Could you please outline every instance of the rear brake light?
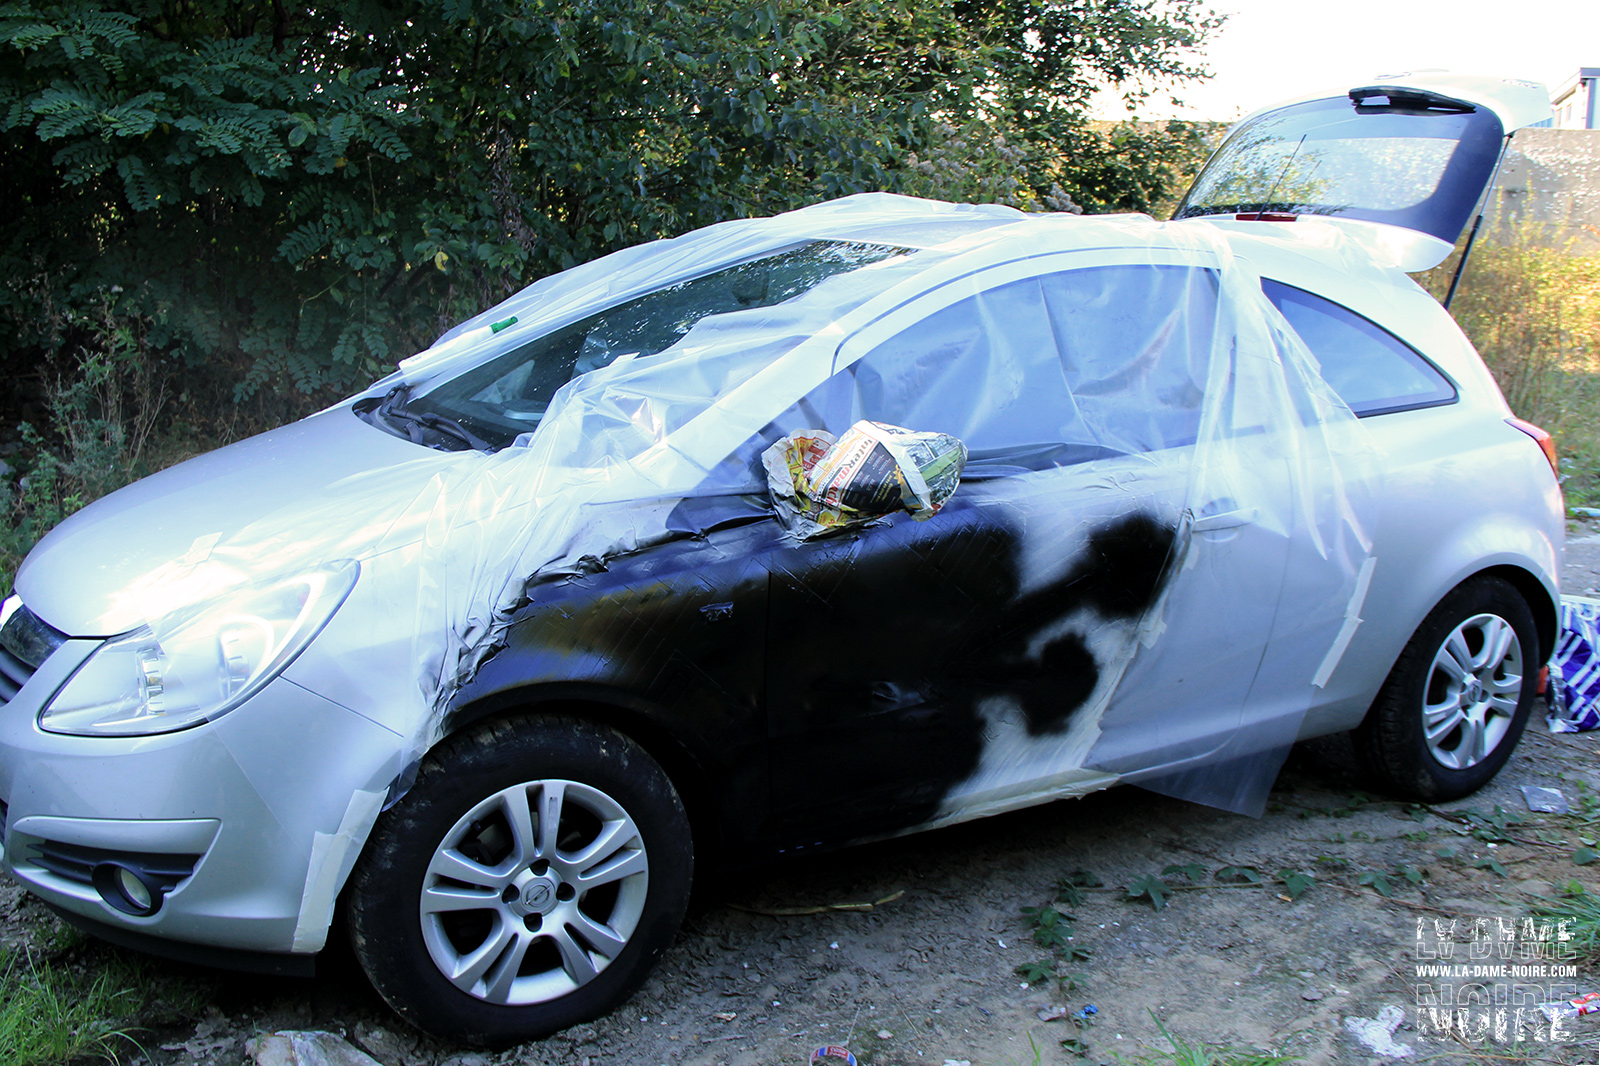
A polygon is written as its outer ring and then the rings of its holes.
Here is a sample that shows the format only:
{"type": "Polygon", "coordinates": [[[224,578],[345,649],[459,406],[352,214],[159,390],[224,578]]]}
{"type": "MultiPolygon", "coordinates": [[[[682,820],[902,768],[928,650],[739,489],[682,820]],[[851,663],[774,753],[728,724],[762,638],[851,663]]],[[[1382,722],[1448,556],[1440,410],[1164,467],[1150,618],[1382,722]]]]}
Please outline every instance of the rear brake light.
{"type": "Polygon", "coordinates": [[[1506,420],[1510,425],[1528,435],[1539,445],[1551,467],[1559,480],[1558,460],[1555,445],[1551,434],[1536,425],[1518,418],[1511,418],[1506,420]]]}
{"type": "Polygon", "coordinates": [[[1298,216],[1294,214],[1263,212],[1236,213],[1236,220],[1245,221],[1290,222],[1295,222],[1298,216]]]}

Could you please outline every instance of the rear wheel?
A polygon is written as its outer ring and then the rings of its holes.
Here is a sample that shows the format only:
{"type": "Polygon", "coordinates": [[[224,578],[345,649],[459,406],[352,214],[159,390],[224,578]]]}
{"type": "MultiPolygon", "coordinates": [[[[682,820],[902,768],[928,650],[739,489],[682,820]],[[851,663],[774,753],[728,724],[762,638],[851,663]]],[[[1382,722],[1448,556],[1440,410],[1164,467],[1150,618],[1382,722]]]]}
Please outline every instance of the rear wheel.
{"type": "Polygon", "coordinates": [[[1406,646],[1365,719],[1354,735],[1357,751],[1380,784],[1403,796],[1430,801],[1454,799],[1472,793],[1492,779],[1508,759],[1524,728],[1535,695],[1539,648],[1536,628],[1528,604],[1512,585],[1496,577],[1477,577],[1457,587],[1434,608],[1406,646]]]}
{"type": "Polygon", "coordinates": [[[685,811],[664,772],[637,744],[613,730],[577,719],[552,718],[500,721],[448,741],[426,759],[411,793],[380,820],[348,895],[354,949],[375,988],[396,1011],[419,1028],[445,1039],[491,1047],[526,1041],[596,1016],[620,1004],[636,988],[675,935],[686,905],[692,869],[692,846],[685,811]]]}

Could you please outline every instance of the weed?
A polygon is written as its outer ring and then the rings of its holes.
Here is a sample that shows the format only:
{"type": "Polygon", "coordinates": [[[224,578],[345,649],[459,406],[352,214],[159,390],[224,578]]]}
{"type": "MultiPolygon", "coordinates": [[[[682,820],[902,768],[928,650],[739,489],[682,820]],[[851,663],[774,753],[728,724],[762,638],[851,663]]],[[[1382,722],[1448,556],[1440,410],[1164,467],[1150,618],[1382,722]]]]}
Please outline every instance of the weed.
{"type": "Polygon", "coordinates": [[[1573,880],[1568,882],[1559,900],[1541,896],[1530,912],[1532,916],[1566,922],[1571,945],[1581,956],[1591,960],[1600,955],[1600,895],[1589,892],[1580,882],[1573,880]]]}
{"type": "Polygon", "coordinates": [[[1170,864],[1162,870],[1162,876],[1183,875],[1190,883],[1199,883],[1206,877],[1206,868],[1198,863],[1181,864],[1170,864]]]}
{"type": "Polygon", "coordinates": [[[1245,883],[1258,885],[1263,883],[1263,878],[1257,869],[1251,866],[1230,865],[1217,870],[1214,878],[1221,883],[1245,883]]]}
{"type": "Polygon", "coordinates": [[[1054,959],[1046,958],[1022,964],[1014,968],[1014,973],[1030,985],[1038,984],[1049,979],[1055,975],[1056,964],[1054,959]]]}
{"type": "Polygon", "coordinates": [[[1508,876],[1507,868],[1491,855],[1479,859],[1472,864],[1472,869],[1486,869],[1496,874],[1502,878],[1508,876]]]}
{"type": "Polygon", "coordinates": [[[1528,819],[1514,812],[1508,812],[1498,804],[1487,814],[1476,808],[1468,808],[1462,812],[1468,820],[1470,835],[1479,840],[1491,843],[1507,843],[1515,840],[1508,832],[1513,828],[1527,824],[1528,819]]]}
{"type": "Polygon", "coordinates": [[[1292,902],[1297,900],[1315,884],[1315,879],[1312,875],[1299,871],[1286,869],[1278,871],[1275,881],[1283,886],[1283,894],[1292,902]]]}
{"type": "MultiPolygon", "coordinates": [[[[1420,870],[1412,866],[1401,864],[1388,873],[1377,871],[1370,871],[1358,876],[1358,884],[1369,886],[1382,897],[1392,897],[1398,888],[1405,884],[1420,885],[1426,880],[1426,870],[1420,870]]],[[[1503,866],[1499,872],[1504,873],[1503,866]]]]}
{"type": "Polygon", "coordinates": [[[1066,914],[1047,904],[1039,907],[1024,907],[1021,912],[1029,921],[1032,927],[1032,934],[1034,941],[1038,946],[1052,949],[1064,947],[1070,938],[1066,923],[1076,920],[1072,915],[1066,914]]]}
{"type": "Polygon", "coordinates": [[[1125,899],[1131,901],[1143,898],[1147,898],[1153,909],[1158,911],[1163,909],[1171,892],[1171,888],[1158,877],[1151,875],[1145,875],[1136,879],[1124,888],[1125,899]]]}
{"type": "Polygon", "coordinates": [[[1293,1061],[1292,1057],[1256,1050],[1243,1049],[1189,1042],[1171,1034],[1160,1020],[1151,1013],[1162,1036],[1172,1046],[1170,1051],[1157,1050],[1138,1059],[1141,1066],[1233,1066],[1282,1066],[1293,1061]]]}
{"type": "MultiPolygon", "coordinates": [[[[1034,942],[1039,946],[1051,950],[1051,956],[1017,966],[1014,972],[1031,986],[1054,978],[1062,993],[1080,988],[1083,980],[1082,974],[1066,972],[1062,967],[1091,958],[1090,949],[1072,944],[1068,925],[1077,918],[1058,909],[1050,903],[1039,906],[1022,908],[1021,913],[1027,919],[1034,942]]],[[[1057,883],[1055,902],[1061,902],[1063,896],[1075,896],[1081,902],[1081,889],[1070,879],[1082,875],[1080,871],[1057,883]]]]}
{"type": "Polygon", "coordinates": [[[143,984],[128,964],[116,964],[98,970],[93,977],[81,977],[30,956],[9,955],[0,960],[0,1061],[13,1066],[38,1066],[92,1056],[113,1059],[133,1041],[124,1025],[144,1007],[143,984]]]}

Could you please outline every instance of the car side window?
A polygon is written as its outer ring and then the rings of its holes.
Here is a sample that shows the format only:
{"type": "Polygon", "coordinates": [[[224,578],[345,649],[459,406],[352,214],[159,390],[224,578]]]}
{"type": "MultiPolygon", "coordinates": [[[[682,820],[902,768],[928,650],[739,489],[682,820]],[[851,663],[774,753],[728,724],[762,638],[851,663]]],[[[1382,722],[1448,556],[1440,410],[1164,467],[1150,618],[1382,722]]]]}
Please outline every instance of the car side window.
{"type": "Polygon", "coordinates": [[[1448,404],[1458,399],[1455,387],[1447,377],[1410,346],[1366,318],[1334,302],[1280,282],[1263,279],[1262,288],[1320,363],[1324,377],[1355,414],[1362,417],[1448,404]]]}
{"type": "Polygon", "coordinates": [[[704,485],[708,492],[755,491],[765,484],[758,457],[773,441],[799,430],[820,428],[839,435],[860,418],[957,436],[969,447],[968,477],[997,477],[1072,465],[1095,459],[1193,444],[1197,436],[1216,323],[1217,284],[1214,272],[1200,268],[1141,264],[1078,268],[1004,282],[956,300],[917,319],[812,390],[716,467],[704,485]]]}
{"type": "Polygon", "coordinates": [[[787,433],[805,424],[839,433],[857,418],[952,434],[966,442],[976,467],[989,463],[1037,469],[1071,464],[1107,455],[1146,452],[1193,443],[1197,434],[1216,315],[1216,280],[1206,269],[1144,264],[1080,268],[1002,283],[935,311],[880,344],[777,419],[772,427],[787,433]]]}

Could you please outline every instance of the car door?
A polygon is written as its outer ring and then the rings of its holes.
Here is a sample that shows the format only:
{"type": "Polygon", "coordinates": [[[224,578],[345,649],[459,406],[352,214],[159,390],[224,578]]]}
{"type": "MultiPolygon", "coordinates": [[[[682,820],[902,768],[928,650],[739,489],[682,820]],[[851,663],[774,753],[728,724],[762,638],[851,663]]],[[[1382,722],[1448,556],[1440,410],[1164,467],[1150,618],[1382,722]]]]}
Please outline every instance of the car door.
{"type": "Polygon", "coordinates": [[[1285,458],[1264,435],[1247,433],[1207,451],[1214,475],[1196,479],[1193,466],[1216,327],[1217,277],[1190,262],[1154,263],[1131,256],[1086,265],[1080,257],[1045,257],[1006,265],[933,291],[844,342],[838,374],[779,418],[777,428],[842,430],[859,417],[960,436],[972,453],[961,489],[940,514],[921,524],[901,515],[842,535],[794,544],[771,559],[767,691],[774,810],[789,847],[961,818],[1101,786],[1123,768],[1201,759],[1233,734],[1273,624],[1289,538],[1258,521],[1247,502],[1279,491],[1289,474],[1285,458]]]}

